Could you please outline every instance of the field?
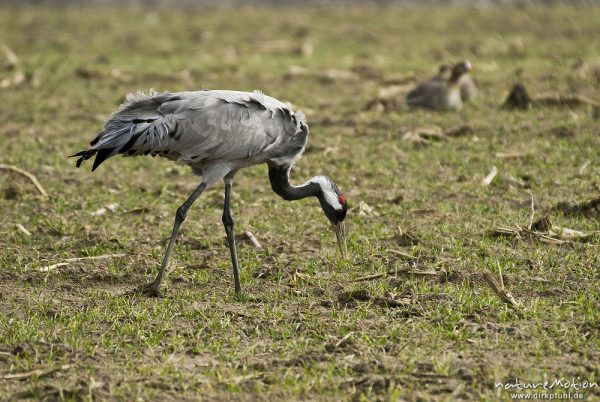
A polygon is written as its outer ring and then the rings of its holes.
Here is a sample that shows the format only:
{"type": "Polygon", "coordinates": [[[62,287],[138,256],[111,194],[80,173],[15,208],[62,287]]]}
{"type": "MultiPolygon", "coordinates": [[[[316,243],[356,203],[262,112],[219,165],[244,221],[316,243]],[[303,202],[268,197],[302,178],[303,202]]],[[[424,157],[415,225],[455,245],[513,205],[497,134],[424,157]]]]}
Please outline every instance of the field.
{"type": "Polygon", "coordinates": [[[581,394],[586,400],[600,399],[600,388],[583,385],[600,382],[599,302],[600,230],[599,108],[572,95],[600,101],[600,8],[505,8],[327,9],[245,8],[233,10],[145,11],[130,9],[0,9],[0,164],[13,165],[36,176],[49,196],[43,197],[27,176],[0,168],[0,400],[509,400],[512,392],[495,385],[575,380],[579,389],[565,385],[541,392],[581,394]],[[68,155],[84,149],[128,92],[152,88],[173,91],[213,88],[261,90],[305,112],[311,129],[309,147],[291,174],[295,184],[321,173],[333,177],[348,199],[349,260],[339,261],[334,234],[315,199],[287,203],[271,191],[265,164],[241,171],[235,179],[233,205],[245,297],[235,298],[227,243],[221,221],[224,186],[214,185],[192,206],[173,254],[163,299],[147,298],[134,291],[156,275],[177,208],[199,183],[189,169],[160,158],[112,158],[92,174],[90,162],[77,170],[68,155]],[[469,59],[482,92],[459,113],[411,111],[396,107],[403,91],[435,73],[439,64],[469,59]],[[532,95],[564,99],[517,112],[500,108],[511,87],[521,81],[532,95]],[[501,278],[519,307],[504,302],[483,278],[486,271],[501,278]],[[496,167],[498,173],[486,186],[481,181],[496,167]],[[244,233],[250,231],[263,247],[256,248],[244,233]]]}

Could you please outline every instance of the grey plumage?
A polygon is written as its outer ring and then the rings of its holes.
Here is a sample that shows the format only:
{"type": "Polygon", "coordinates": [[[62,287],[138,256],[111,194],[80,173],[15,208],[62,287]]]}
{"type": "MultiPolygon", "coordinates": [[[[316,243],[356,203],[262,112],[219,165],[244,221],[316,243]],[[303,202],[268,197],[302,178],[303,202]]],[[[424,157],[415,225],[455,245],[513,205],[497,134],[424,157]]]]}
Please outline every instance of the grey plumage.
{"type": "Polygon", "coordinates": [[[301,156],[307,143],[309,130],[303,114],[292,110],[290,104],[281,102],[258,91],[252,93],[222,90],[207,90],[175,93],[163,92],[138,93],[130,95],[117,111],[109,119],[102,130],[91,143],[91,148],[77,153],[77,168],[86,160],[95,156],[92,172],[106,159],[116,155],[131,156],[146,155],[161,156],[190,166],[195,174],[202,176],[202,182],[177,211],[172,233],[158,274],[155,280],[143,290],[149,295],[157,296],[167,264],[181,225],[185,219],[187,211],[204,190],[213,183],[222,179],[225,183],[225,196],[223,220],[231,254],[236,294],[241,294],[239,266],[233,229],[234,223],[230,213],[231,194],[234,175],[239,169],[262,163],[269,164],[269,177],[273,190],[286,200],[296,200],[308,197],[317,197],[326,216],[334,227],[342,256],[346,253],[344,221],[347,210],[346,200],[332,180],[324,176],[316,176],[299,186],[292,185],[289,181],[289,173],[294,162],[301,156]]]}
{"type": "Polygon", "coordinates": [[[97,155],[92,170],[96,169],[103,161],[114,155],[133,156],[150,154],[168,158],[182,164],[190,165],[195,173],[203,176],[209,184],[240,168],[268,161],[276,163],[291,163],[301,155],[307,142],[308,129],[303,114],[294,112],[289,105],[256,91],[252,93],[220,90],[173,93],[163,92],[138,93],[127,97],[126,102],[110,118],[102,131],[92,143],[92,148],[75,155],[80,156],[78,163],[97,155]]]}

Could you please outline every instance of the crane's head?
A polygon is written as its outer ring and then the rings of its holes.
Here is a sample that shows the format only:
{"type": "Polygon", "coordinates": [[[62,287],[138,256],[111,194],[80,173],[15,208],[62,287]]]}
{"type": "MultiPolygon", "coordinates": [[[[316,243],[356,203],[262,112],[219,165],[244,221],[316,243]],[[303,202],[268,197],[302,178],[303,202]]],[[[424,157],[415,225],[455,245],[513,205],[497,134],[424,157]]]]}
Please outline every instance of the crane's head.
{"type": "Polygon", "coordinates": [[[323,211],[331,223],[336,234],[338,244],[342,258],[346,258],[347,253],[346,238],[346,233],[344,221],[347,211],[347,203],[346,199],[337,186],[329,177],[323,176],[317,176],[310,181],[317,184],[321,187],[321,191],[318,197],[323,211]]]}

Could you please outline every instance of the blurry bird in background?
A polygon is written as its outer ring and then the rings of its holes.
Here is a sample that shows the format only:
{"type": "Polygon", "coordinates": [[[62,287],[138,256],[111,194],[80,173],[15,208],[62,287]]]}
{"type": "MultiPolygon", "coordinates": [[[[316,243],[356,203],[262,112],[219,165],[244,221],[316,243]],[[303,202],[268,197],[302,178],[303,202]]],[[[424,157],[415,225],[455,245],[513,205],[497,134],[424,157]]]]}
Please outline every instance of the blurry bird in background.
{"type": "MultiPolygon", "coordinates": [[[[469,72],[462,75],[459,81],[459,84],[461,96],[461,100],[464,102],[468,102],[474,100],[477,96],[479,91],[478,86],[476,82],[469,72]]],[[[436,81],[440,81],[447,82],[451,77],[453,67],[449,65],[445,64],[439,67],[438,74],[430,80],[436,81]]]]}
{"type": "Polygon", "coordinates": [[[417,85],[406,97],[406,104],[411,107],[418,108],[424,108],[434,110],[461,110],[464,102],[473,100],[477,96],[478,90],[477,85],[469,73],[472,68],[471,62],[463,61],[456,64],[450,68],[448,65],[442,65],[439,70],[437,75],[428,80],[417,85]]]}

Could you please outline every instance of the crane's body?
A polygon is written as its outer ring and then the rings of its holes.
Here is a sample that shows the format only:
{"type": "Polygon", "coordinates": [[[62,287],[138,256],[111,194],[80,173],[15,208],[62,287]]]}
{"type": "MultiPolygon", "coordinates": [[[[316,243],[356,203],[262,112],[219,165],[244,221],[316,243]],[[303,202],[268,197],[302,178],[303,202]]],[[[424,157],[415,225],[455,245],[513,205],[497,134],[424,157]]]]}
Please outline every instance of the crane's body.
{"type": "Polygon", "coordinates": [[[107,122],[104,128],[91,143],[92,147],[72,156],[78,156],[77,166],[95,155],[92,171],[108,158],[115,155],[132,156],[146,155],[161,156],[191,167],[195,174],[202,176],[202,181],[196,190],[178,210],[170,242],[157,278],[148,288],[150,294],[156,296],[176,237],[188,209],[206,187],[221,179],[225,181],[225,201],[223,219],[230,247],[236,285],[236,293],[240,293],[239,272],[232,220],[229,211],[231,188],[235,173],[242,168],[264,163],[269,164],[269,177],[274,191],[285,199],[292,200],[313,196],[318,198],[325,213],[336,229],[341,252],[345,254],[345,243],[343,223],[347,209],[345,200],[332,180],[324,176],[318,176],[297,187],[289,184],[289,172],[294,162],[302,155],[308,139],[308,126],[302,113],[293,111],[290,104],[281,102],[260,92],[246,92],[222,90],[206,90],[176,93],[156,92],[131,94],[107,122]]]}
{"type": "Polygon", "coordinates": [[[128,96],[126,102],[108,121],[104,129],[92,143],[92,149],[82,156],[83,160],[97,153],[93,171],[107,158],[119,154],[125,156],[158,155],[190,166],[196,174],[202,175],[209,184],[240,168],[251,166],[269,161],[278,165],[291,164],[302,154],[308,138],[308,129],[302,113],[295,113],[289,105],[256,91],[254,93],[220,90],[208,90],[195,92],[135,94],[128,96]]]}

